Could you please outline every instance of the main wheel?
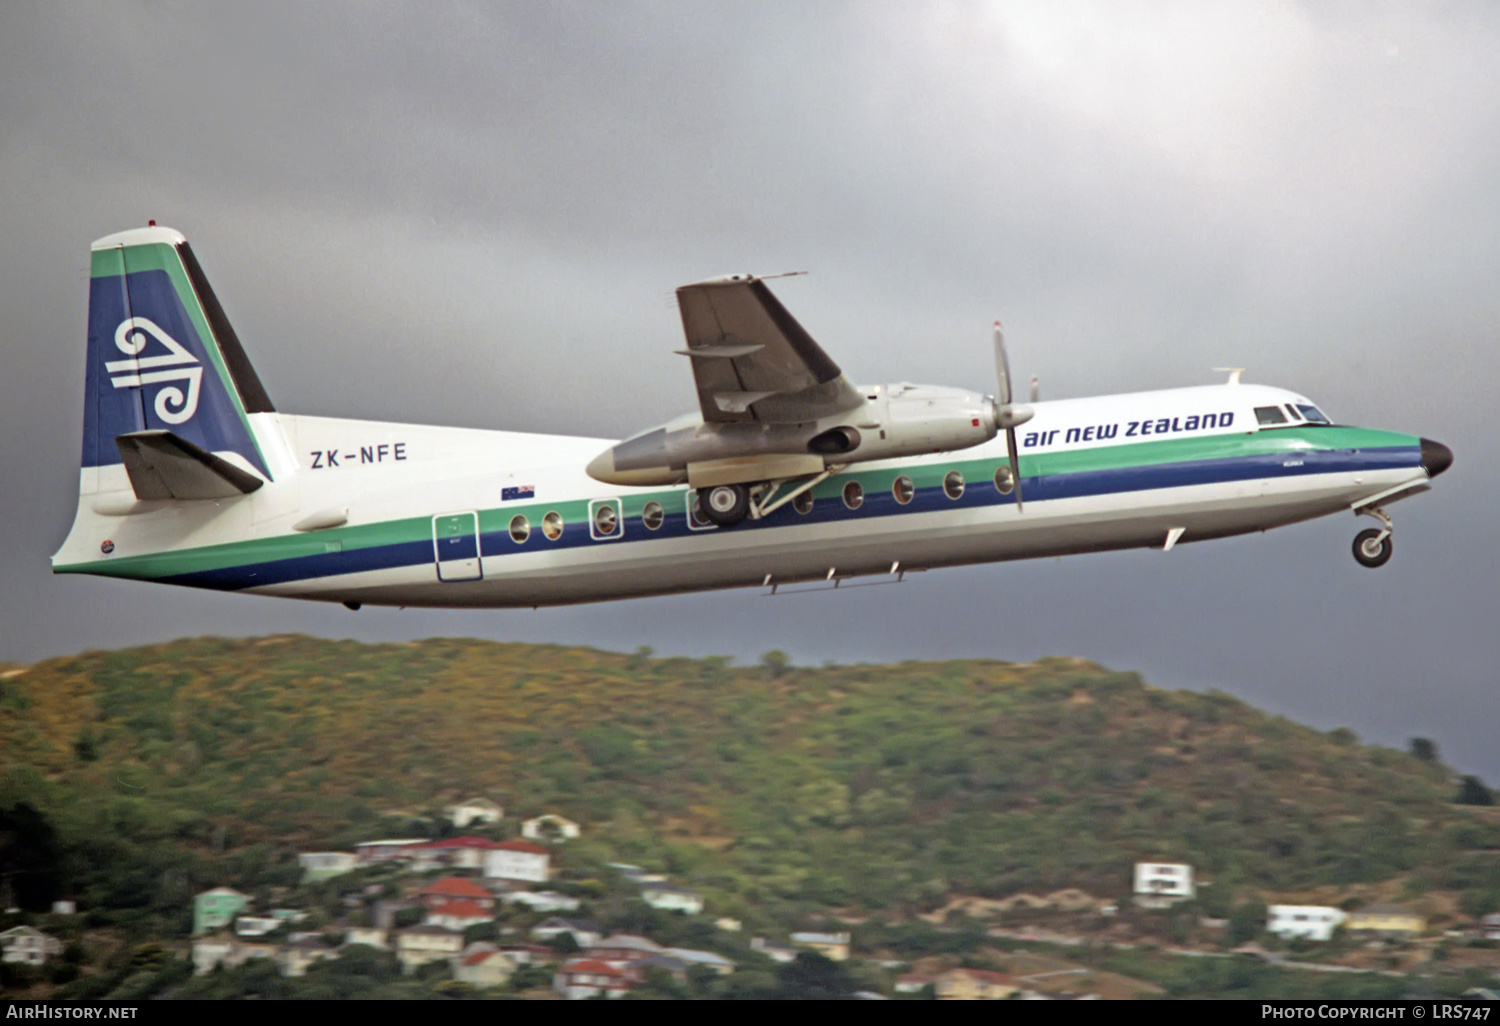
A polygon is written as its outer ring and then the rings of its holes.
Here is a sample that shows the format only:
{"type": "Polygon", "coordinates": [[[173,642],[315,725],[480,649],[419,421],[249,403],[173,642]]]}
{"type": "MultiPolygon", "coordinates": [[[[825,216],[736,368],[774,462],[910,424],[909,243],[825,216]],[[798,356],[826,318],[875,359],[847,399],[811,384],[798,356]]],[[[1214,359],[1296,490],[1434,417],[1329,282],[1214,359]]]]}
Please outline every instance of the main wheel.
{"type": "Polygon", "coordinates": [[[722,528],[732,527],[745,519],[750,509],[750,494],[747,486],[741,484],[716,486],[710,489],[702,496],[702,510],[707,519],[722,528]]]}
{"type": "Polygon", "coordinates": [[[1380,537],[1383,532],[1378,529],[1371,528],[1359,532],[1354,539],[1353,546],[1354,558],[1363,566],[1370,568],[1379,568],[1390,560],[1393,552],[1392,536],[1387,532],[1384,538],[1380,537]]]}

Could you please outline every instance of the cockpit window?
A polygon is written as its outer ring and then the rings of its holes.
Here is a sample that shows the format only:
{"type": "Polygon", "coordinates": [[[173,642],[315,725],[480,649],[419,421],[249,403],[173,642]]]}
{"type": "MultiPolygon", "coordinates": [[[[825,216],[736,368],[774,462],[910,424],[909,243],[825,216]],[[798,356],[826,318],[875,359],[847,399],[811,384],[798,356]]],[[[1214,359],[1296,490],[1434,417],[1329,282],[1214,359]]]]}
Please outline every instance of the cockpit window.
{"type": "Polygon", "coordinates": [[[1279,425],[1287,423],[1287,419],[1284,413],[1276,406],[1254,408],[1258,424],[1262,426],[1279,425]]]}
{"type": "Polygon", "coordinates": [[[1327,417],[1315,406],[1308,404],[1297,404],[1296,408],[1302,415],[1307,420],[1312,423],[1317,424],[1327,425],[1331,423],[1327,417]]]}

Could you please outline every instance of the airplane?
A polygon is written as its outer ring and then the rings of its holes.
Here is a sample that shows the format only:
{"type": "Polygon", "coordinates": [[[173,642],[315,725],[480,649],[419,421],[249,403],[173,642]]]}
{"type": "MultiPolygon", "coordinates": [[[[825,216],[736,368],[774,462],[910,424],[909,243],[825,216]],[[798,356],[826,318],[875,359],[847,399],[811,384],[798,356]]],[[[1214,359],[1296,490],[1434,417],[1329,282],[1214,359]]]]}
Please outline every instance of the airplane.
{"type": "Polygon", "coordinates": [[[427,426],[287,414],[276,411],[185,237],[154,222],[92,243],[83,448],[77,514],[52,570],[298,599],[405,607],[536,607],[737,587],[794,590],[903,580],[906,573],[959,565],[1133,548],[1156,548],[1256,532],[1336,513],[1370,516],[1379,524],[1355,535],[1353,556],[1365,567],[1380,567],[1393,555],[1390,503],[1424,491],[1454,460],[1449,447],[1415,435],[1337,424],[1295,391],[1243,382],[1238,368],[1215,385],[1051,401],[1014,396],[1003,334],[995,325],[996,394],[905,383],[857,387],[776,298],[762,276],[734,275],[683,286],[676,291],[700,409],[622,440],[427,426]]]}

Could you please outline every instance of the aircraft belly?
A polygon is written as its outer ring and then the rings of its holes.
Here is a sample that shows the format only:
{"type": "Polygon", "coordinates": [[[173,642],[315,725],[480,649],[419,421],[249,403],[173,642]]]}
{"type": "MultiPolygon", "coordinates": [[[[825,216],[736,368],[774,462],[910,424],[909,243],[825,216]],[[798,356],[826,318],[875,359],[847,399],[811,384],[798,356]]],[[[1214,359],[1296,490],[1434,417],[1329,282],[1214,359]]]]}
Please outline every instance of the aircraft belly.
{"type": "Polygon", "coordinates": [[[1343,473],[1205,484],[1029,503],[1021,514],[1010,504],[877,516],[860,520],[702,531],[686,537],[633,537],[569,549],[484,555],[482,580],[440,582],[431,563],[279,584],[254,590],[268,594],[395,605],[494,608],[566,604],[762,584],[769,574],[774,583],[825,579],[831,570],[839,577],[889,573],[893,562],[905,570],[1139,547],[1160,547],[1171,529],[1185,527],[1184,542],[1263,530],[1344,510],[1363,493],[1410,476],[1408,469],[1354,475],[1343,473]]]}

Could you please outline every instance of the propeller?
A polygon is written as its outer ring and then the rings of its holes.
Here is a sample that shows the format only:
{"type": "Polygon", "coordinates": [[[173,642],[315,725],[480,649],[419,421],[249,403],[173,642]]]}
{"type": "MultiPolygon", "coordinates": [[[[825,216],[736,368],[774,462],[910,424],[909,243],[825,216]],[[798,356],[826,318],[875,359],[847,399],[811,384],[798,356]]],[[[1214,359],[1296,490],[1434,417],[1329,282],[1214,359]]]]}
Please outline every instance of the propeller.
{"type": "MultiPolygon", "coordinates": [[[[996,400],[995,418],[997,426],[1005,431],[1011,476],[1015,488],[1017,512],[1023,512],[1020,470],[1015,428],[1032,418],[1034,411],[1027,405],[1014,403],[1011,378],[1002,325],[998,320],[994,324],[994,342],[998,390],[996,400]]],[[[1038,388],[1034,378],[1031,390],[1034,398],[1038,388]]]]}

